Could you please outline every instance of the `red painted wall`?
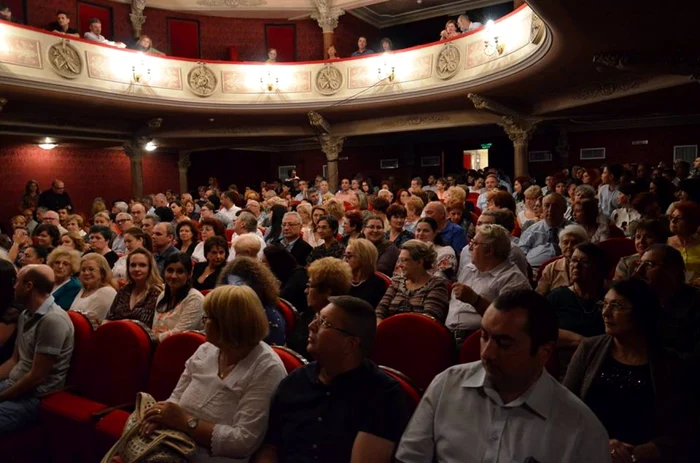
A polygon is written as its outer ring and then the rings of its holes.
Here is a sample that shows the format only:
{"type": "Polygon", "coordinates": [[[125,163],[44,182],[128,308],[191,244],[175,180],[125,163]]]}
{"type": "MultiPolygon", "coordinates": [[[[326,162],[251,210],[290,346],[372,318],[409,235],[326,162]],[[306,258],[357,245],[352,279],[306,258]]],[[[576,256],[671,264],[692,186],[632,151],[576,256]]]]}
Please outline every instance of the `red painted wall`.
{"type": "MultiPolygon", "coordinates": [[[[228,60],[228,47],[237,46],[239,59],[243,61],[261,61],[266,59],[265,40],[265,24],[296,24],[296,36],[297,60],[302,61],[323,59],[323,38],[322,31],[315,20],[289,21],[282,19],[242,19],[195,15],[150,8],[146,8],[144,13],[147,17],[143,32],[151,37],[155,47],[167,52],[167,34],[166,17],[200,20],[201,55],[203,59],[228,60]]],[[[379,30],[350,15],[346,14],[340,18],[340,23],[336,31],[336,46],[341,56],[349,56],[356,48],[357,36],[366,35],[371,42],[379,40],[379,30]]],[[[28,25],[43,28],[55,20],[55,12],[62,9],[71,15],[73,27],[77,27],[77,9],[75,0],[27,0],[28,25]]],[[[91,3],[112,7],[114,22],[114,40],[130,42],[132,35],[132,29],[129,19],[130,5],[102,0],[90,0],[91,3]]]]}
{"type": "MultiPolygon", "coordinates": [[[[6,200],[0,203],[0,221],[5,225],[11,216],[17,213],[21,197],[27,180],[34,179],[38,181],[42,191],[48,189],[55,178],[62,179],[77,211],[88,213],[94,197],[102,197],[108,204],[117,199],[129,199],[131,195],[131,186],[130,161],[122,151],[64,148],[60,147],[47,151],[32,145],[0,148],[0,164],[5,172],[12,173],[4,176],[0,188],[0,196],[6,200]]],[[[164,154],[154,154],[145,156],[143,164],[144,174],[144,193],[161,192],[170,188],[177,190],[179,186],[179,175],[176,156],[164,154]]]]}

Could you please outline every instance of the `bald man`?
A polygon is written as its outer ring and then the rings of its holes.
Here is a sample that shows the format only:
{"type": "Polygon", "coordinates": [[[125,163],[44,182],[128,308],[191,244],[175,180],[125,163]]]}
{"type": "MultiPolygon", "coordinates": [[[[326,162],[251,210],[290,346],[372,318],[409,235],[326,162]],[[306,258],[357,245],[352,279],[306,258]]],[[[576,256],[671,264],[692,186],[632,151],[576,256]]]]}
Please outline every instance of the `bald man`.
{"type": "Polygon", "coordinates": [[[438,235],[444,245],[450,245],[454,250],[456,255],[460,255],[463,249],[467,244],[466,230],[460,226],[448,220],[447,211],[444,205],[438,201],[432,201],[427,204],[423,211],[423,216],[434,219],[438,225],[438,235]]]}
{"type": "Polygon", "coordinates": [[[59,214],[55,211],[49,210],[42,216],[42,223],[56,226],[58,229],[60,234],[62,235],[68,231],[62,226],[60,222],[60,218],[59,214]]]}
{"type": "Polygon", "coordinates": [[[5,435],[32,424],[39,418],[39,395],[54,391],[64,387],[74,345],[74,329],[70,318],[64,310],[55,303],[52,294],[54,283],[53,269],[46,265],[30,265],[20,269],[15,286],[15,297],[25,308],[19,318],[17,326],[17,337],[13,356],[0,366],[0,435],[5,435]]]}
{"type": "Polygon", "coordinates": [[[52,188],[43,192],[40,194],[37,206],[40,207],[45,207],[50,210],[57,211],[60,209],[66,209],[70,211],[73,210],[71,198],[65,191],[65,186],[63,181],[57,179],[52,182],[52,188]]]}
{"type": "Polygon", "coordinates": [[[258,254],[261,250],[261,244],[257,237],[254,233],[247,233],[237,237],[233,242],[232,247],[236,256],[240,256],[249,257],[254,259],[258,259],[258,254]]]}

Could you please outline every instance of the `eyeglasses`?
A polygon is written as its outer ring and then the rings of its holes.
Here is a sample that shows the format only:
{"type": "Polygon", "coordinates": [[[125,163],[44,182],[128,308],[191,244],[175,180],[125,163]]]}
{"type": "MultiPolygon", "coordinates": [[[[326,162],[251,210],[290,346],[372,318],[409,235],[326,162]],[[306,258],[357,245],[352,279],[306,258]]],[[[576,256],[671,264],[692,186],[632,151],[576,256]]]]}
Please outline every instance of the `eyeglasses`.
{"type": "Polygon", "coordinates": [[[673,223],[678,222],[685,221],[685,219],[684,217],[676,216],[671,216],[670,218],[670,222],[673,223]]]}
{"type": "Polygon", "coordinates": [[[637,268],[637,271],[641,270],[652,269],[659,267],[661,264],[651,261],[640,261],[637,268]]]}
{"type": "Polygon", "coordinates": [[[597,309],[602,312],[607,309],[610,309],[614,313],[621,313],[628,312],[632,310],[632,308],[619,303],[614,301],[610,302],[600,301],[596,303],[597,309]]]}
{"type": "Polygon", "coordinates": [[[325,317],[321,316],[319,311],[315,316],[313,320],[316,323],[321,327],[325,329],[332,329],[340,332],[348,336],[356,337],[356,335],[352,333],[341,328],[334,327],[325,317]]]}
{"type": "Polygon", "coordinates": [[[300,223],[291,223],[287,222],[282,224],[284,226],[292,227],[299,226],[302,224],[300,223]]]}
{"type": "Polygon", "coordinates": [[[469,244],[470,247],[483,246],[487,246],[491,244],[489,243],[481,242],[475,241],[477,240],[472,239],[469,244]]]}
{"type": "Polygon", "coordinates": [[[343,255],[343,257],[345,260],[349,260],[353,258],[354,257],[356,257],[352,254],[347,254],[347,253],[343,255]]]}
{"type": "Polygon", "coordinates": [[[129,219],[121,219],[116,221],[117,224],[121,224],[129,221],[127,220],[129,219]]]}

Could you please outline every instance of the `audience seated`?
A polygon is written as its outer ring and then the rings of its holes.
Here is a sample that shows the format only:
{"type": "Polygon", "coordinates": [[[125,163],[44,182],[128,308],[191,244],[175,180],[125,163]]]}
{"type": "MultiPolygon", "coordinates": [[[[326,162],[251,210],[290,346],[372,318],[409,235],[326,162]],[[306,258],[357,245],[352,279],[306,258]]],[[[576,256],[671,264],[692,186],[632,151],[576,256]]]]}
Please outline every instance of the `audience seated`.
{"type": "MultiPolygon", "coordinates": [[[[488,193],[494,191],[499,184],[499,180],[497,174],[489,174],[485,180],[485,189],[479,196],[477,200],[476,207],[482,210],[486,210],[488,201],[488,193]]],[[[440,194],[438,193],[438,196],[441,200],[445,198],[440,198],[440,194]]],[[[438,184],[438,192],[440,191],[438,184]]]]}
{"type": "Polygon", "coordinates": [[[23,309],[15,299],[15,286],[17,279],[17,272],[11,262],[0,259],[0,365],[12,357],[17,334],[17,325],[20,313],[23,309]]]}
{"type": "Polygon", "coordinates": [[[148,327],[152,327],[156,303],[163,289],[163,282],[152,254],[147,249],[137,248],[127,256],[127,284],[118,291],[106,317],[110,321],[128,319],[140,321],[148,327]]]}
{"type": "Polygon", "coordinates": [[[444,245],[448,245],[452,247],[456,255],[459,255],[467,244],[467,240],[466,231],[458,225],[448,220],[447,211],[444,204],[438,201],[430,201],[423,210],[423,216],[434,219],[438,226],[438,236],[444,245]]]}
{"type": "Polygon", "coordinates": [[[134,46],[134,49],[141,52],[151,55],[158,56],[164,56],[166,54],[157,49],[152,46],[152,39],[148,35],[142,34],[138,39],[134,46]]]}
{"type": "MultiPolygon", "coordinates": [[[[258,222],[256,218],[252,213],[242,210],[238,215],[234,227],[234,237],[239,237],[247,235],[256,239],[258,243],[256,254],[254,257],[262,261],[264,247],[268,246],[258,228],[258,222]]],[[[232,242],[232,244],[229,255],[228,261],[233,260],[237,254],[232,242]]]]}
{"type": "MultiPolygon", "coordinates": [[[[300,265],[304,265],[307,261],[307,259],[313,248],[301,238],[301,218],[298,213],[294,212],[283,213],[281,236],[279,239],[273,240],[272,244],[279,244],[289,251],[295,258],[300,265]]],[[[279,206],[283,208],[284,206],[279,206]]]]}
{"type": "Polygon", "coordinates": [[[287,301],[295,307],[298,313],[302,313],[307,310],[306,291],[306,285],[308,281],[308,275],[306,269],[298,264],[291,254],[284,248],[277,246],[271,246],[265,248],[264,252],[263,263],[267,265],[280,283],[280,298],[287,301]]]}
{"type": "Polygon", "coordinates": [[[319,237],[324,242],[312,249],[306,260],[307,265],[321,258],[327,257],[342,258],[345,250],[345,246],[341,242],[337,240],[339,224],[335,217],[327,215],[322,217],[318,220],[315,227],[319,237]]]}
{"type": "Polygon", "coordinates": [[[110,268],[114,266],[119,258],[119,255],[111,249],[109,243],[112,237],[112,233],[108,227],[99,225],[93,225],[89,231],[89,247],[87,252],[99,254],[105,258],[110,268]]]}
{"type": "Polygon", "coordinates": [[[700,285],[700,237],[697,230],[700,226],[700,206],[696,203],[688,201],[681,201],[675,207],[670,216],[670,231],[672,235],[668,240],[668,244],[681,252],[686,268],[686,281],[696,286],[700,285]]]}
{"type": "Polygon", "coordinates": [[[171,254],[166,260],[164,273],[165,285],[164,291],[158,297],[152,327],[154,335],[161,341],[174,334],[180,332],[202,329],[202,320],[203,312],[202,306],[204,298],[200,292],[192,287],[192,272],[193,266],[191,258],[185,253],[171,254]]]}
{"type": "Polygon", "coordinates": [[[260,237],[252,233],[247,233],[243,235],[235,237],[231,245],[231,250],[229,256],[228,261],[232,261],[231,255],[247,257],[260,260],[258,256],[262,251],[260,237]]]}
{"type": "Polygon", "coordinates": [[[595,199],[585,199],[577,202],[573,207],[573,213],[574,221],[585,229],[588,237],[588,241],[595,244],[610,238],[610,230],[608,224],[607,219],[603,214],[599,212],[598,201],[595,199]]]}
{"type": "Polygon", "coordinates": [[[175,242],[175,228],[172,223],[164,222],[156,224],[153,228],[152,239],[153,253],[153,257],[157,265],[159,274],[162,275],[164,270],[164,263],[166,258],[170,255],[179,252],[173,243],[175,242]]]}
{"type": "Polygon", "coordinates": [[[461,34],[458,31],[458,26],[456,21],[452,20],[448,20],[446,24],[445,29],[441,31],[440,36],[440,40],[445,40],[457,37],[461,34]]]}
{"type": "Polygon", "coordinates": [[[487,224],[478,226],[476,236],[470,243],[471,263],[460,267],[456,283],[453,288],[446,325],[453,335],[459,346],[471,334],[481,326],[481,316],[492,301],[501,293],[512,290],[530,288],[527,277],[509,259],[511,248],[511,243],[508,231],[498,225],[487,224]]]}
{"type": "Polygon", "coordinates": [[[368,216],[365,220],[363,232],[364,237],[376,246],[378,254],[377,264],[376,266],[378,271],[387,275],[392,275],[399,255],[399,249],[393,243],[386,239],[384,220],[378,215],[374,214],[368,216]]]}
{"type": "Polygon", "coordinates": [[[601,176],[602,184],[598,190],[598,197],[600,205],[600,209],[603,215],[607,219],[609,219],[614,211],[620,206],[619,201],[619,185],[623,170],[622,166],[618,164],[611,164],[603,168],[603,171],[601,176]]]}
{"type": "Polygon", "coordinates": [[[632,207],[632,203],[637,192],[637,186],[634,184],[627,184],[618,186],[618,194],[617,203],[620,206],[613,210],[610,216],[610,221],[615,224],[615,226],[624,232],[626,236],[633,236],[633,231],[630,225],[638,221],[641,217],[640,213],[632,207]]]}
{"type": "Polygon", "coordinates": [[[599,306],[605,326],[605,334],[584,340],[577,350],[567,371],[564,385],[585,402],[605,427],[610,438],[610,450],[614,461],[684,461],[694,427],[694,416],[689,412],[694,401],[688,390],[684,367],[677,356],[661,347],[658,341],[657,328],[662,310],[655,292],[644,282],[639,280],[616,281],[599,306]]]}
{"type": "Polygon", "coordinates": [[[285,319],[278,310],[279,294],[279,285],[271,271],[256,259],[241,256],[231,262],[222,270],[218,280],[217,286],[225,285],[248,286],[253,289],[262,303],[268,322],[268,333],[264,341],[271,345],[285,345],[285,319]]]}
{"type": "Polygon", "coordinates": [[[415,230],[415,238],[425,243],[432,243],[434,249],[436,253],[435,266],[427,271],[432,275],[436,275],[451,280],[456,279],[457,259],[454,249],[448,245],[446,246],[441,244],[442,242],[438,234],[438,224],[434,219],[427,217],[418,220],[415,230]]]}
{"type": "Polygon", "coordinates": [[[518,223],[522,230],[527,228],[534,223],[540,220],[540,217],[536,209],[537,200],[543,196],[541,188],[536,185],[532,185],[525,190],[523,194],[524,199],[519,208],[517,215],[518,223]]]}
{"type": "Polygon", "coordinates": [[[117,285],[113,278],[111,270],[108,263],[104,257],[96,253],[85,254],[81,259],[80,272],[79,278],[82,288],[75,298],[71,306],[70,310],[78,311],[90,316],[94,320],[100,323],[104,320],[110,308],[117,293],[115,289],[117,285]]]}
{"type": "Polygon", "coordinates": [[[225,228],[222,222],[214,218],[207,217],[200,220],[200,225],[201,241],[196,246],[191,256],[195,262],[207,262],[206,255],[204,250],[204,246],[207,239],[213,236],[219,236],[225,239],[225,228]]]}
{"type": "Polygon", "coordinates": [[[665,224],[658,220],[652,219],[641,219],[636,225],[634,235],[634,242],[637,253],[620,259],[615,270],[614,280],[620,280],[632,278],[638,267],[641,257],[648,248],[654,244],[664,244],[667,242],[669,231],[665,224]]]}
{"type": "Polygon", "coordinates": [[[140,430],[148,437],[161,427],[177,430],[189,434],[197,444],[196,461],[207,461],[213,457],[247,459],[262,443],[268,424],[269,404],[274,391],[286,374],[283,364],[272,348],[262,342],[268,328],[261,304],[252,289],[246,287],[226,286],[215,289],[203,302],[206,341],[185,364],[185,370],[168,401],[158,403],[147,411],[140,430]]]}
{"type": "Polygon", "coordinates": [[[126,48],[125,44],[121,42],[116,42],[107,40],[104,36],[101,35],[102,29],[101,21],[97,18],[93,18],[89,20],[89,32],[85,32],[84,37],[85,39],[120,48],[126,48]]]}
{"type": "Polygon", "coordinates": [[[525,254],[529,263],[533,268],[537,268],[546,261],[561,254],[558,238],[559,233],[565,226],[572,224],[564,218],[564,213],[566,209],[566,203],[563,197],[555,193],[550,193],[542,200],[542,209],[543,219],[524,230],[518,242],[519,247],[525,254]]]}
{"type": "Polygon", "coordinates": [[[70,27],[70,17],[66,12],[62,11],[58,11],[56,14],[56,22],[48,27],[47,30],[57,33],[69,36],[76,37],[80,37],[79,31],[76,29],[70,27]]]}
{"type": "Polygon", "coordinates": [[[371,49],[367,48],[367,40],[365,36],[360,36],[357,43],[359,48],[350,55],[353,57],[359,57],[376,53],[371,49]]]}
{"type": "Polygon", "coordinates": [[[26,247],[20,261],[20,267],[24,267],[30,265],[34,265],[45,264],[49,254],[49,248],[41,246],[35,245],[31,245],[26,247]]]}
{"type": "Polygon", "coordinates": [[[176,227],[176,232],[175,234],[177,243],[177,247],[179,251],[186,254],[191,257],[198,243],[198,231],[195,224],[189,220],[185,220],[178,223],[176,227]]]}
{"type": "Polygon", "coordinates": [[[86,251],[87,246],[83,238],[79,234],[75,233],[68,232],[61,235],[60,246],[66,247],[77,251],[82,254],[86,251]]]}
{"type": "Polygon", "coordinates": [[[376,308],[383,297],[387,289],[384,279],[377,275],[376,266],[378,253],[376,248],[369,240],[361,238],[351,239],[344,253],[344,259],[349,265],[352,272],[352,286],[350,290],[350,295],[368,302],[371,306],[376,308]]]}
{"type": "Polygon", "coordinates": [[[34,236],[37,245],[49,251],[50,251],[60,244],[60,232],[55,225],[42,223],[34,229],[34,236]]]}
{"type": "Polygon", "coordinates": [[[403,436],[396,454],[396,460],[403,463],[423,463],[433,461],[543,461],[569,462],[580,461],[601,462],[610,461],[607,432],[593,413],[546,372],[544,367],[554,350],[557,338],[557,316],[553,307],[533,290],[522,290],[502,293],[484,312],[481,324],[481,361],[451,367],[436,377],[424,395],[403,436]],[[469,429],[482,431],[464,432],[469,429]]]}
{"type": "Polygon", "coordinates": [[[408,419],[407,405],[399,384],[380,370],[367,358],[373,347],[376,330],[373,308],[366,302],[350,296],[331,297],[329,303],[316,313],[309,327],[308,351],[316,361],[294,371],[280,383],[271,403],[269,427],[264,444],[253,462],[258,463],[270,463],[280,461],[368,461],[389,463],[408,419]]]}
{"type": "Polygon", "coordinates": [[[123,237],[125,246],[125,254],[117,260],[112,269],[114,278],[118,281],[125,281],[127,278],[127,265],[126,265],[128,254],[138,248],[143,248],[150,251],[152,248],[152,240],[150,236],[137,227],[133,227],[128,229],[123,233],[123,237]]]}
{"type": "Polygon", "coordinates": [[[12,12],[10,6],[5,4],[0,4],[0,20],[13,23],[20,24],[22,22],[12,15],[12,12]]]}
{"type": "Polygon", "coordinates": [[[220,272],[226,264],[229,254],[229,250],[225,238],[218,236],[210,236],[204,243],[204,253],[207,261],[198,263],[194,266],[192,279],[194,288],[201,291],[214,289],[219,278],[220,272]]]}
{"type": "Polygon", "coordinates": [[[73,210],[72,200],[66,191],[64,182],[58,179],[56,179],[52,182],[51,189],[43,191],[39,196],[37,207],[44,207],[49,210],[57,211],[61,209],[73,210]]]}
{"type": "Polygon", "coordinates": [[[468,15],[464,14],[459,16],[457,21],[460,31],[463,33],[469,32],[484,26],[479,22],[472,22],[468,15]]]}
{"type": "Polygon", "coordinates": [[[395,204],[389,207],[386,212],[386,215],[389,222],[389,229],[385,233],[385,238],[389,241],[393,243],[399,250],[405,242],[414,238],[414,234],[412,232],[405,230],[407,214],[406,206],[395,204]]]}
{"type": "Polygon", "coordinates": [[[429,315],[441,323],[445,323],[449,302],[449,294],[446,280],[439,276],[432,276],[428,271],[434,267],[437,254],[431,245],[418,240],[409,240],[403,245],[398,258],[398,267],[400,271],[400,276],[394,277],[391,284],[376,309],[377,324],[389,317],[400,313],[413,312],[429,315]]]}
{"type": "Polygon", "coordinates": [[[537,283],[536,291],[545,297],[552,290],[562,287],[569,287],[571,283],[570,271],[571,259],[575,248],[580,244],[589,242],[587,232],[579,225],[567,225],[559,234],[559,242],[562,252],[562,258],[549,263],[540,271],[541,275],[537,283]]]}
{"type": "Polygon", "coordinates": [[[61,246],[52,251],[47,260],[47,265],[53,270],[54,284],[54,288],[51,293],[56,304],[64,310],[69,310],[75,299],[81,289],[81,282],[74,276],[80,272],[80,262],[81,256],[78,251],[61,246]]]}
{"type": "Polygon", "coordinates": [[[362,212],[355,210],[345,211],[343,222],[343,235],[341,241],[343,245],[347,246],[350,240],[361,238],[363,229],[365,216],[362,212]]]}
{"type": "Polygon", "coordinates": [[[111,247],[113,251],[122,256],[126,253],[126,246],[124,242],[124,233],[128,230],[134,227],[134,223],[131,215],[125,212],[119,212],[116,217],[115,222],[118,228],[119,234],[115,236],[111,243],[111,247]]]}

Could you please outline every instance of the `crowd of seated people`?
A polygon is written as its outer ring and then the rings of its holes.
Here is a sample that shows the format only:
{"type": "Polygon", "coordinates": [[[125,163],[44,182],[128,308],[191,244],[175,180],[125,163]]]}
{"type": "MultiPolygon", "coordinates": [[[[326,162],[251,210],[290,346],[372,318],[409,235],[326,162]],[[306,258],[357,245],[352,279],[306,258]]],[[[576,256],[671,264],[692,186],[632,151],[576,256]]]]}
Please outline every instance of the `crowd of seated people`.
{"type": "MultiPolygon", "coordinates": [[[[258,462],[316,458],[346,461],[370,454],[390,462],[394,451],[398,461],[478,461],[493,453],[493,460],[580,461],[681,461],[693,452],[693,414],[700,377],[700,290],[697,282],[700,173],[679,164],[677,178],[667,180],[678,196],[661,200],[650,188],[664,184],[659,169],[605,166],[601,170],[574,168],[551,174],[541,188],[534,179],[519,177],[514,184],[496,168],[428,179],[413,178],[405,189],[392,177],[376,186],[363,176],[343,179],[334,193],[324,178],[303,181],[295,175],[240,192],[234,184],[222,192],[215,178],[194,193],[167,192],[107,205],[98,197],[90,211],[75,211],[63,181],[54,180],[47,196],[36,181],[28,182],[16,216],[7,219],[13,233],[3,236],[0,264],[0,381],[0,415],[13,414],[18,418],[0,422],[0,429],[14,430],[36,420],[40,394],[63,386],[72,347],[72,328],[64,312],[81,311],[97,325],[132,319],[150,328],[159,342],[180,332],[204,330],[209,342],[191,357],[170,400],[158,404],[162,417],[150,412],[142,429],[147,434],[164,425],[189,433],[204,452],[225,456],[245,455],[258,462]],[[399,385],[370,361],[374,339],[404,314],[417,315],[440,327],[458,352],[472,335],[481,337],[481,362],[457,365],[436,376],[411,418],[399,385]],[[215,375],[270,375],[268,385],[245,382],[245,393],[258,394],[256,420],[237,424],[235,416],[198,408],[187,390],[202,381],[202,370],[215,375]],[[286,377],[266,345],[285,345],[314,362],[286,377]],[[496,439],[461,432],[469,422],[496,433],[503,408],[515,409],[512,427],[496,439]],[[289,327],[280,304],[292,304],[298,318],[289,327]],[[35,315],[47,317],[48,327],[31,328],[35,315]],[[249,437],[226,427],[241,426],[257,434],[249,437]],[[260,328],[241,332],[244,321],[260,328]]],[[[216,398],[237,408],[248,402],[225,392],[216,398]]]]}

